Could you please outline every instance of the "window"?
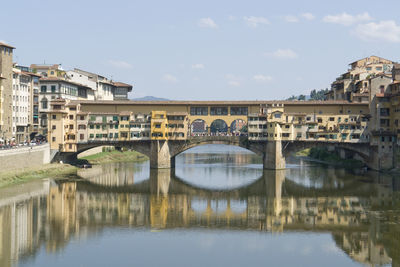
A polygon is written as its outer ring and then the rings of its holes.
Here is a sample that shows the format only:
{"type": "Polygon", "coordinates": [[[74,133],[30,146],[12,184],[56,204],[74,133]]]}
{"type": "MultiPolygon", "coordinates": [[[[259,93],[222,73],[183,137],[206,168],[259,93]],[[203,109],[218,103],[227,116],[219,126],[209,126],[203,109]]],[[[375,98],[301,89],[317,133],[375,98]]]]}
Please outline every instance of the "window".
{"type": "Polygon", "coordinates": [[[230,110],[230,114],[233,115],[247,115],[248,113],[248,107],[231,107],[230,110]]]}
{"type": "Polygon", "coordinates": [[[52,129],[55,130],[56,129],[56,125],[52,125],[52,129]]]}
{"type": "Polygon", "coordinates": [[[69,125],[69,129],[72,129],[70,130],[74,129],[74,125],[70,124],[72,125],[69,125]]]}
{"type": "Polygon", "coordinates": [[[335,118],[334,117],[330,117],[329,120],[330,121],[335,121],[335,118]]]}
{"type": "Polygon", "coordinates": [[[84,138],[84,134],[80,134],[80,140],[83,140],[84,138]]]}
{"type": "Polygon", "coordinates": [[[42,109],[47,109],[48,107],[48,102],[46,98],[44,98],[44,100],[43,98],[41,102],[42,104],[42,109]]]}
{"type": "Polygon", "coordinates": [[[69,115],[69,119],[72,120],[73,120],[74,116],[73,115],[69,115]]]}
{"type": "Polygon", "coordinates": [[[226,107],[211,107],[210,110],[210,114],[213,115],[228,115],[228,108],[226,107]]]}
{"type": "Polygon", "coordinates": [[[91,134],[90,133],[89,138],[94,138],[94,134],[91,134]]]}
{"type": "Polygon", "coordinates": [[[100,125],[96,125],[96,129],[100,129],[100,125]]]}
{"type": "Polygon", "coordinates": [[[85,117],[84,116],[80,116],[80,120],[84,120],[85,117]]]}
{"type": "Polygon", "coordinates": [[[202,116],[208,115],[208,107],[191,107],[190,110],[190,114],[193,115],[204,115],[202,116]]]}
{"type": "Polygon", "coordinates": [[[41,87],[41,93],[46,93],[47,89],[47,86],[43,85],[41,87]]]}
{"type": "Polygon", "coordinates": [[[96,120],[96,116],[90,116],[90,121],[95,121],[96,120]]]}
{"type": "Polygon", "coordinates": [[[52,119],[56,119],[57,116],[53,114],[52,117],[52,119]]]}
{"type": "Polygon", "coordinates": [[[56,137],[52,137],[52,142],[55,142],[56,141],[56,137]]]}
{"type": "Polygon", "coordinates": [[[274,116],[274,118],[281,118],[281,113],[275,113],[274,116]]]}
{"type": "Polygon", "coordinates": [[[90,125],[89,127],[90,129],[94,129],[94,125],[90,125]]]}
{"type": "Polygon", "coordinates": [[[54,93],[56,92],[56,86],[55,85],[51,85],[51,92],[54,93]]]}

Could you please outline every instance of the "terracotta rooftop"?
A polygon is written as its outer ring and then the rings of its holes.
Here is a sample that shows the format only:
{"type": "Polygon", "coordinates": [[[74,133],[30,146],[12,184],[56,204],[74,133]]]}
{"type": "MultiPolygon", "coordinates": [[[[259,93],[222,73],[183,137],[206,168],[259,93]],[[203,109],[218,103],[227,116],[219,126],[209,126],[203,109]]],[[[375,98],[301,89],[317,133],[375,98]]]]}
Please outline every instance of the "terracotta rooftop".
{"type": "Polygon", "coordinates": [[[134,86],[125,83],[119,82],[113,82],[112,84],[117,87],[121,87],[128,88],[129,91],[131,91],[133,87],[134,86]]]}

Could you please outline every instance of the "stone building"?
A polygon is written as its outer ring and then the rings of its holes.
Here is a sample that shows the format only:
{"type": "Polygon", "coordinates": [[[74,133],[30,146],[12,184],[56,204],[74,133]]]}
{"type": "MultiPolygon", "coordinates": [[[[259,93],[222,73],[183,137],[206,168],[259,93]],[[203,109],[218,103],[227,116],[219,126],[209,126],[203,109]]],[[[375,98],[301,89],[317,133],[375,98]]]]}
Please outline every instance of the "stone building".
{"type": "Polygon", "coordinates": [[[12,131],[12,123],[13,125],[12,116],[12,91],[13,69],[13,51],[15,48],[9,45],[4,43],[0,43],[0,75],[1,79],[0,96],[0,139],[6,142],[11,141],[13,132],[12,131]]]}

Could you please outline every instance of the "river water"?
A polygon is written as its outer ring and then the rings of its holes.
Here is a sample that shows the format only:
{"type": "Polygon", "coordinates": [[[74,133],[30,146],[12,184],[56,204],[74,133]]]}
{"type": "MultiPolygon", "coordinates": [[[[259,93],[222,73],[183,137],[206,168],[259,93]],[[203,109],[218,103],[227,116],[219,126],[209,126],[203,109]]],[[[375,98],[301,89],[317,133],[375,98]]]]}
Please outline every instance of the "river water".
{"type": "Polygon", "coordinates": [[[267,171],[262,169],[262,161],[257,156],[242,149],[221,145],[206,145],[189,150],[176,158],[176,170],[149,170],[149,162],[135,163],[129,162],[98,165],[90,169],[79,170],[78,177],[60,180],[47,179],[0,190],[0,266],[251,266],[400,266],[400,177],[359,170],[347,170],[329,167],[302,159],[288,159],[287,170],[267,171]]]}

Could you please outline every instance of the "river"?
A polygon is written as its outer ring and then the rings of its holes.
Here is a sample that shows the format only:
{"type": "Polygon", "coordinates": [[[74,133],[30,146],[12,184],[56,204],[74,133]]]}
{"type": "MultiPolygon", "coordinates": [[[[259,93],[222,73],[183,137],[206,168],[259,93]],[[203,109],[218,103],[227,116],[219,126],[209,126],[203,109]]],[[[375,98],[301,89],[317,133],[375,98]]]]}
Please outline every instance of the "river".
{"type": "Polygon", "coordinates": [[[360,170],[348,170],[330,167],[298,158],[287,159],[287,169],[278,171],[263,170],[261,159],[246,150],[222,145],[207,145],[190,149],[176,158],[176,170],[150,170],[148,162],[136,163],[128,162],[97,165],[90,169],[80,169],[77,176],[66,179],[48,179],[0,189],[0,266],[231,266],[400,266],[400,181],[398,177],[360,170]]]}

